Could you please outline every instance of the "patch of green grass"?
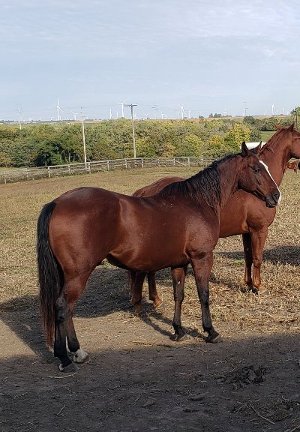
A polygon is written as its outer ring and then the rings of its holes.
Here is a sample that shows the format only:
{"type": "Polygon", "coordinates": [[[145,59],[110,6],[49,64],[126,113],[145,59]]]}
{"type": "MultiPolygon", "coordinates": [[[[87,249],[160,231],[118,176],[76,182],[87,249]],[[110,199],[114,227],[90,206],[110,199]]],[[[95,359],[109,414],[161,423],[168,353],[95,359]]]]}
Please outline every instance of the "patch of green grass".
{"type": "Polygon", "coordinates": [[[268,141],[274,134],[277,131],[261,131],[261,140],[264,142],[268,141]]]}

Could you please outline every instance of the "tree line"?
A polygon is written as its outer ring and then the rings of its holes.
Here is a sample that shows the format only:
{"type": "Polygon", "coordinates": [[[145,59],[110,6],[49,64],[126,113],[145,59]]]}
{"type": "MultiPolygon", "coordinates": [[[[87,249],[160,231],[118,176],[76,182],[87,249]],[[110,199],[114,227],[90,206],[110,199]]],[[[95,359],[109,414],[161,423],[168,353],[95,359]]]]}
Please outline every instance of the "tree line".
{"type": "MultiPolygon", "coordinates": [[[[209,158],[217,158],[226,154],[239,151],[241,141],[261,141],[261,131],[275,131],[276,127],[290,125],[293,119],[289,116],[258,119],[248,115],[241,120],[229,118],[174,120],[135,120],[135,136],[137,157],[162,157],[191,156],[209,158]]],[[[66,123],[50,123],[15,125],[7,124],[0,124],[0,166],[5,167],[38,166],[46,166],[77,162],[82,162],[84,157],[83,147],[82,124],[74,122],[66,123]]],[[[85,122],[85,129],[86,152],[88,161],[105,159],[128,158],[133,157],[133,146],[132,123],[127,119],[119,119],[94,122],[85,122]]]]}

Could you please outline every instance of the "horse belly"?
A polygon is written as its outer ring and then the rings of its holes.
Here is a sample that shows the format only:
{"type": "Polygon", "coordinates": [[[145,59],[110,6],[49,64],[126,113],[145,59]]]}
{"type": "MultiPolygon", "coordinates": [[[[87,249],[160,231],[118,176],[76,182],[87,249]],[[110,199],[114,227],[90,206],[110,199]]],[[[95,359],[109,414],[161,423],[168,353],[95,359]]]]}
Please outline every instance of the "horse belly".
{"type": "Polygon", "coordinates": [[[156,271],[160,269],[172,266],[182,266],[188,263],[188,258],[185,252],[185,238],[169,232],[151,228],[144,231],[132,231],[122,239],[122,247],[118,246],[110,251],[108,259],[111,263],[120,267],[126,268],[138,271],[156,271]]]}

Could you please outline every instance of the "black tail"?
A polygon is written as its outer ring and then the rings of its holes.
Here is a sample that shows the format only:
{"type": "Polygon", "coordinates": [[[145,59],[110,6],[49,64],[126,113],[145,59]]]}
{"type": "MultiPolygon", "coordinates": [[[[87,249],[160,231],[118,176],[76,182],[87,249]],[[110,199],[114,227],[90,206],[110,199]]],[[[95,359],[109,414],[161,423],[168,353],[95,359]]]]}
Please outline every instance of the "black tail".
{"type": "Polygon", "coordinates": [[[62,271],[60,266],[52,252],[49,242],[49,223],[51,216],[56,204],[52,201],[44,206],[38,219],[37,228],[37,255],[38,271],[40,290],[40,304],[44,327],[48,344],[52,347],[55,327],[55,303],[62,289],[63,281],[62,271]]]}

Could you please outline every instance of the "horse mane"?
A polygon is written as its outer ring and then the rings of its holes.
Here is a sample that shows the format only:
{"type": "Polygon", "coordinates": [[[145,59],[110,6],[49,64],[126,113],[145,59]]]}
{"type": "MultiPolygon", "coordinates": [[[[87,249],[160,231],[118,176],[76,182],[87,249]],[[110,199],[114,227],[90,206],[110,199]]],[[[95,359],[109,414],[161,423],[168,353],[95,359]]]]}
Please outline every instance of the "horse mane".
{"type": "Polygon", "coordinates": [[[163,197],[167,197],[178,194],[182,195],[197,202],[201,202],[204,199],[209,206],[215,208],[221,204],[221,182],[218,168],[221,163],[233,159],[236,155],[228,155],[220,159],[215,161],[205,169],[185,180],[173,183],[165,187],[159,194],[163,197]]]}

